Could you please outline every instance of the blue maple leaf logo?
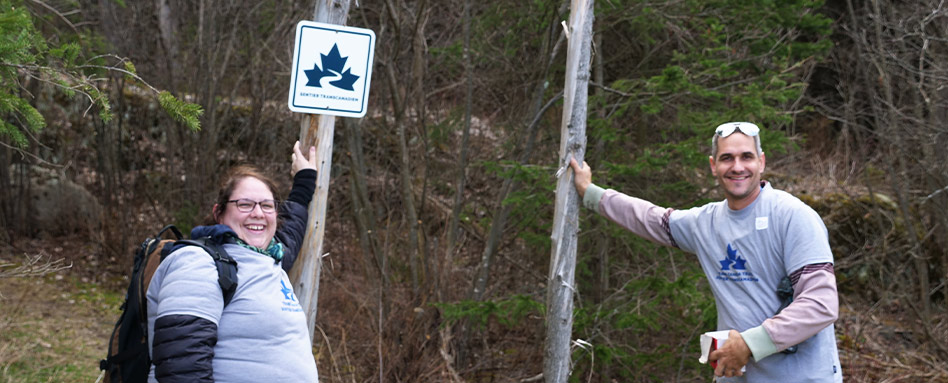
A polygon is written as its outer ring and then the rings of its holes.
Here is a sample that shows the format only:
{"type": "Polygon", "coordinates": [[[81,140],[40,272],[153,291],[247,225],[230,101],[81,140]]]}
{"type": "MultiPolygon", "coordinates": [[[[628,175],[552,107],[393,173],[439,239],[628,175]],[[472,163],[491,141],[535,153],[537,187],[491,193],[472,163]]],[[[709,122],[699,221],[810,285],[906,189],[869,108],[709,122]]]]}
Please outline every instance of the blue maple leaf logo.
{"type": "Polygon", "coordinates": [[[726,258],[720,262],[722,271],[729,270],[732,266],[734,270],[746,270],[746,262],[748,262],[737,254],[737,250],[732,248],[730,244],[728,244],[726,258]]]}
{"type": "Polygon", "coordinates": [[[321,54],[322,70],[317,63],[314,63],[314,68],[310,70],[303,70],[308,79],[306,86],[318,87],[322,87],[321,81],[324,77],[328,77],[333,80],[329,84],[341,89],[350,91],[354,90],[353,85],[361,76],[351,74],[350,69],[345,68],[348,58],[340,55],[337,45],[335,43],[328,54],[321,54]]]}
{"type": "Polygon", "coordinates": [[[281,284],[282,286],[281,291],[284,295],[287,300],[295,301],[295,296],[294,298],[293,290],[287,287],[284,281],[281,280],[281,284]]]}

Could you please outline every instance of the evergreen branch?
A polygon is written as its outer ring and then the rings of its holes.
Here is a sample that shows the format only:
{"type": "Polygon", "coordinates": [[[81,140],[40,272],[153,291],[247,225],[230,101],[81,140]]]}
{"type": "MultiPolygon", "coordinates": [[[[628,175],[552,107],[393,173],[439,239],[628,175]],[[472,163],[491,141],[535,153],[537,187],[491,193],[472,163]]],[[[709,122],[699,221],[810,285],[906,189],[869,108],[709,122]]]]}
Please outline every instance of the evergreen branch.
{"type": "MultiPolygon", "coordinates": [[[[144,85],[150,89],[154,92],[160,94],[161,92],[156,88],[152,86],[146,82],[139,76],[133,71],[126,69],[129,65],[125,65],[125,68],[122,68],[110,66],[94,65],[88,64],[86,65],[81,65],[76,68],[81,69],[87,69],[92,68],[121,73],[126,75],[126,76],[136,80],[144,85]]],[[[134,68],[133,64],[131,68],[134,68]]]]}
{"type": "Polygon", "coordinates": [[[200,131],[200,124],[199,117],[203,114],[203,110],[200,105],[186,102],[179,100],[167,91],[161,91],[158,96],[159,102],[163,109],[176,120],[183,123],[193,131],[200,131]]]}

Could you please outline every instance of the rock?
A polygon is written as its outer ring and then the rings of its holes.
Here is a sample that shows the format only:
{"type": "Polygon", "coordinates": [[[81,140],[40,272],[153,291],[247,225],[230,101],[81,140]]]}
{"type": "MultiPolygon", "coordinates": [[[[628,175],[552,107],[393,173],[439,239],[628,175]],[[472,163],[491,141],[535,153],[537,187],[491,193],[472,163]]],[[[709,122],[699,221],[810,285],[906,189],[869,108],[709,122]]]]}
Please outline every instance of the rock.
{"type": "Polygon", "coordinates": [[[84,187],[66,178],[62,172],[36,166],[16,164],[10,166],[11,192],[15,200],[26,201],[13,208],[20,211],[16,215],[24,220],[22,227],[29,233],[47,233],[53,235],[60,235],[87,232],[99,229],[102,217],[102,208],[95,197],[84,187]],[[21,185],[23,179],[28,179],[28,185],[21,185]],[[20,176],[26,171],[26,177],[20,176]]]}

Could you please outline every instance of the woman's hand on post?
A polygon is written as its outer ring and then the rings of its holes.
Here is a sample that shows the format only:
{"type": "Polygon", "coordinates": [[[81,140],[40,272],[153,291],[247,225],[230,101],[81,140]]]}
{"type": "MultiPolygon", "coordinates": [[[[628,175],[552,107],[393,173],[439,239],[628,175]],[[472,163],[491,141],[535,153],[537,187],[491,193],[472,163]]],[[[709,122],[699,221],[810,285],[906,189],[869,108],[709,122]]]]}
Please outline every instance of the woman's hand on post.
{"type": "Polygon", "coordinates": [[[570,158],[570,165],[574,172],[574,183],[580,198],[583,198],[587,188],[591,183],[591,169],[585,161],[581,167],[574,158],[570,158]]]}
{"type": "Polygon", "coordinates": [[[291,169],[291,176],[295,176],[297,172],[303,169],[312,169],[316,170],[316,149],[314,145],[309,148],[309,155],[305,156],[300,148],[300,143],[298,140],[294,145],[293,149],[291,169]]]}

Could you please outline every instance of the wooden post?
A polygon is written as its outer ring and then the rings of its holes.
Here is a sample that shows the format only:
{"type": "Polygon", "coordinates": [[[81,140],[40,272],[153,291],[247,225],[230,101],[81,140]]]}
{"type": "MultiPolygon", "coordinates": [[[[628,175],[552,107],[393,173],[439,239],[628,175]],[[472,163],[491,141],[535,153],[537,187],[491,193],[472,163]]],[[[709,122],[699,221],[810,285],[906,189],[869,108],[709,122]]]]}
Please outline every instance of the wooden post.
{"type": "Polygon", "coordinates": [[[567,36],[569,41],[568,46],[560,151],[559,155],[561,170],[558,175],[552,235],[551,260],[547,296],[547,336],[545,348],[544,369],[545,382],[566,383],[571,371],[571,356],[570,347],[572,331],[573,302],[578,226],[578,218],[581,201],[574,186],[573,173],[569,168],[570,157],[582,164],[586,143],[585,135],[588,84],[590,75],[592,30],[594,16],[593,0],[572,0],[567,36]]]}
{"type": "MultiPolygon", "coordinates": [[[[319,284],[322,262],[322,252],[330,171],[332,162],[332,154],[335,116],[330,115],[303,115],[300,128],[300,142],[302,150],[306,152],[308,147],[315,146],[316,150],[318,178],[315,194],[309,206],[309,214],[306,233],[301,247],[299,256],[289,275],[299,302],[307,317],[310,339],[312,343],[316,319],[319,284]]],[[[345,25],[348,16],[350,0],[317,0],[314,12],[314,21],[339,25],[345,25]]]]}

